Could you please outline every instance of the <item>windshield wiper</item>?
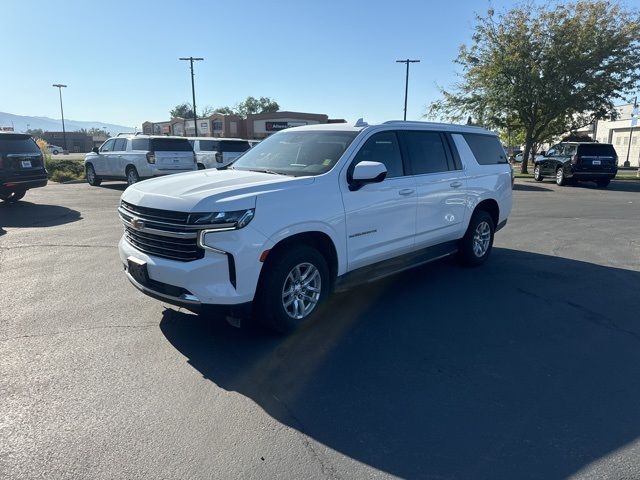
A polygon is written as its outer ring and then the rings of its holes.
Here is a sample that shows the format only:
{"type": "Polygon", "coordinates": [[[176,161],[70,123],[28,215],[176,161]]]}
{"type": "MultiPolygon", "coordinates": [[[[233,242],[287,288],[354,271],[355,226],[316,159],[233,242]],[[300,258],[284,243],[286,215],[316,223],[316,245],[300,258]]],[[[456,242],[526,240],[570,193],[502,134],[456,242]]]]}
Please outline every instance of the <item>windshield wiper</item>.
{"type": "Polygon", "coordinates": [[[282,173],[267,169],[247,169],[250,171],[254,172],[271,174],[278,175],[283,175],[287,176],[287,174],[282,173]]]}

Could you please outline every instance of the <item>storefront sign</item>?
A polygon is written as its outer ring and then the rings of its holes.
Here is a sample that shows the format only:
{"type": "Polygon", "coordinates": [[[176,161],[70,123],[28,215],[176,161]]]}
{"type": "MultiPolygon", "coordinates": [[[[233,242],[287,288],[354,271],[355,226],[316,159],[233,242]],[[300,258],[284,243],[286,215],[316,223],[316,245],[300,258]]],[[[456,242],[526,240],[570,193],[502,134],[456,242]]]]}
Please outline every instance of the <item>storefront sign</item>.
{"type": "Polygon", "coordinates": [[[282,121],[265,121],[265,127],[266,131],[271,132],[278,131],[293,127],[307,125],[307,122],[296,121],[292,122],[282,121]]]}

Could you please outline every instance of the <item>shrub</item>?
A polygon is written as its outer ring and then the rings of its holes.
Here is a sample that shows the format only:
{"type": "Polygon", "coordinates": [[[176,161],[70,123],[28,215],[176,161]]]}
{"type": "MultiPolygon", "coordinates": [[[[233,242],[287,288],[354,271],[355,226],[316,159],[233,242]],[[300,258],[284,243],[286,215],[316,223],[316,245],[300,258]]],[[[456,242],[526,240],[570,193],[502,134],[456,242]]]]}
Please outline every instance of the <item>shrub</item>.
{"type": "Polygon", "coordinates": [[[48,159],[46,164],[49,177],[52,181],[59,182],[83,179],[85,174],[83,162],[81,160],[59,159],[48,159]]]}

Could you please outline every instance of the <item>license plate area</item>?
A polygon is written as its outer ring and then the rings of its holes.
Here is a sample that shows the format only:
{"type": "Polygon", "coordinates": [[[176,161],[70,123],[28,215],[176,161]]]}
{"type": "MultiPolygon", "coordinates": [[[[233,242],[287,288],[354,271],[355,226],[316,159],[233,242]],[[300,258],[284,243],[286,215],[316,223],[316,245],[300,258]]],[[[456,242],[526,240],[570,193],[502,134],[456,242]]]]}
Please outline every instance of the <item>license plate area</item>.
{"type": "Polygon", "coordinates": [[[21,163],[21,167],[24,168],[32,168],[32,164],[30,160],[22,160],[21,163]]]}
{"type": "Polygon", "coordinates": [[[147,267],[147,263],[134,257],[127,257],[128,271],[135,281],[143,285],[147,284],[149,279],[147,267]]]}
{"type": "Polygon", "coordinates": [[[600,166],[601,164],[601,160],[593,160],[592,163],[592,165],[596,166],[600,166]]]}

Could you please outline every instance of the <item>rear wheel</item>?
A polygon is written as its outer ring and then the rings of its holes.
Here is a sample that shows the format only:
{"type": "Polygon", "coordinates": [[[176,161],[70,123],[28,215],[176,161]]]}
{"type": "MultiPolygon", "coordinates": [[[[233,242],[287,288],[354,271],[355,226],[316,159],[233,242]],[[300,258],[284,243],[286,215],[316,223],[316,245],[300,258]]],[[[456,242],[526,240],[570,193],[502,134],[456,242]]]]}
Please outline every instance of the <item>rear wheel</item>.
{"type": "Polygon", "coordinates": [[[52,151],[53,155],[57,155],[59,152],[57,149],[52,151]]]}
{"type": "Polygon", "coordinates": [[[563,167],[558,167],[558,168],[556,172],[556,184],[559,186],[565,186],[567,183],[566,179],[564,175],[564,171],[563,167]]]}
{"type": "Polygon", "coordinates": [[[596,183],[599,188],[606,188],[610,183],[610,179],[600,179],[602,180],[597,180],[596,183]]]}
{"type": "Polygon", "coordinates": [[[263,268],[266,269],[259,283],[254,314],[260,322],[282,333],[291,333],[309,321],[318,310],[328,295],[330,282],[329,271],[326,260],[316,249],[305,245],[299,245],[271,255],[263,268]]]}
{"type": "Polygon", "coordinates": [[[86,178],[89,185],[94,186],[98,186],[102,183],[102,179],[96,175],[93,165],[89,164],[88,164],[86,168],[86,178]]]}
{"type": "Polygon", "coordinates": [[[543,181],[544,177],[541,174],[541,169],[539,165],[536,165],[534,169],[534,179],[539,182],[543,181]]]}
{"type": "Polygon", "coordinates": [[[17,191],[13,191],[6,193],[0,193],[0,199],[4,202],[10,204],[16,203],[18,201],[24,197],[26,193],[26,190],[21,190],[17,191]]]}
{"type": "Polygon", "coordinates": [[[197,166],[198,170],[204,170],[206,168],[203,163],[198,163],[197,166]]]}
{"type": "Polygon", "coordinates": [[[460,246],[459,255],[464,265],[471,266],[478,266],[485,262],[491,252],[494,238],[495,227],[494,222],[490,214],[482,209],[474,213],[471,219],[466,233],[460,242],[460,246]]]}
{"type": "Polygon", "coordinates": [[[138,173],[135,167],[134,166],[130,166],[127,168],[126,175],[128,185],[132,185],[140,181],[140,178],[138,173]]]}

